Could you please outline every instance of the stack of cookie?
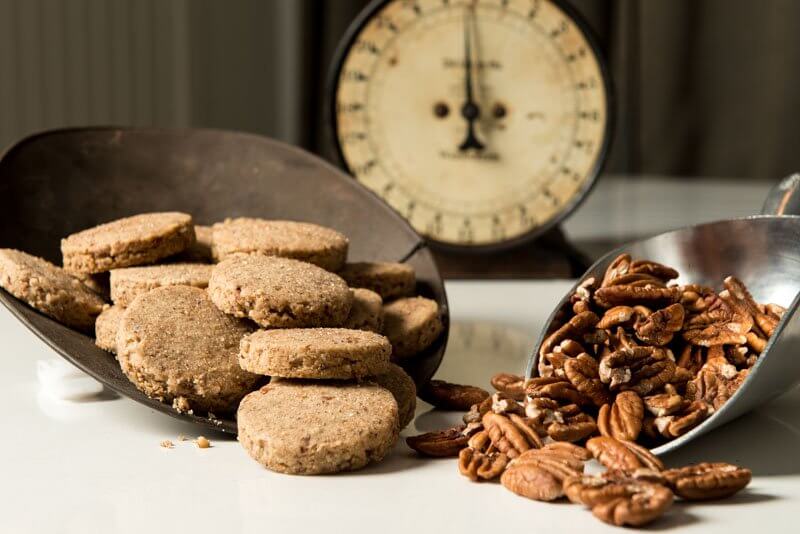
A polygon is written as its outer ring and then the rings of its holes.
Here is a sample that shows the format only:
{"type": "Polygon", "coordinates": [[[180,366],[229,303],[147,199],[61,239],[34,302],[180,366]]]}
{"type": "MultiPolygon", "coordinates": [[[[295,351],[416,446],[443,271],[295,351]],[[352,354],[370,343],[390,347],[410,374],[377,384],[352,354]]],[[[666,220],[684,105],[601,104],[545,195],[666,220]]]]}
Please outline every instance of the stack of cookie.
{"type": "Polygon", "coordinates": [[[138,389],[183,411],[206,411],[211,416],[238,412],[240,442],[257,461],[278,472],[311,474],[356,469],[383,457],[396,441],[399,430],[414,417],[415,385],[402,368],[390,362],[411,358],[431,345],[443,331],[436,301],[415,296],[415,273],[408,265],[389,263],[347,263],[348,239],[338,232],[314,224],[246,218],[230,219],[210,227],[194,226],[190,215],[179,213],[150,213],[113,221],[62,239],[63,269],[19,251],[0,250],[0,285],[38,310],[72,327],[87,331],[94,322],[97,345],[116,354],[123,371],[138,389]],[[273,378],[269,384],[254,392],[266,375],[273,378]],[[114,306],[103,305],[110,297],[114,306]]]}

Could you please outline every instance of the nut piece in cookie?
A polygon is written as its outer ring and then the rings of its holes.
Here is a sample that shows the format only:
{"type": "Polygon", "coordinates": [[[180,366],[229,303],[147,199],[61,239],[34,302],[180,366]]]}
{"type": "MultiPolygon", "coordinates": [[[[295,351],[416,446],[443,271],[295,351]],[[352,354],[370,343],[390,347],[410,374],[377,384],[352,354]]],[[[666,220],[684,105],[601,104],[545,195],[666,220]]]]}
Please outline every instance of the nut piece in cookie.
{"type": "Polygon", "coordinates": [[[272,470],[284,473],[310,475],[355,470],[382,459],[391,449],[398,437],[398,409],[396,401],[389,391],[376,385],[282,380],[282,379],[246,396],[240,404],[237,415],[239,442],[253,459],[272,470]]]}
{"type": "Polygon", "coordinates": [[[337,327],[344,323],[350,312],[353,296],[345,282],[338,276],[312,264],[290,259],[257,255],[235,255],[214,266],[209,282],[208,292],[212,300],[223,312],[239,317],[248,318],[267,328],[337,327]]]}
{"type": "Polygon", "coordinates": [[[183,251],[195,242],[194,226],[190,215],[178,212],[157,212],[137,215],[120,219],[93,227],[71,235],[61,241],[64,268],[69,271],[83,273],[98,273],[117,268],[149,264],[183,251]]]}
{"type": "Polygon", "coordinates": [[[383,304],[380,295],[370,290],[361,288],[351,289],[353,296],[353,302],[350,313],[343,326],[347,328],[372,331],[372,332],[381,333],[383,329],[384,318],[383,313],[383,304]]]}
{"type": "Polygon", "coordinates": [[[290,258],[311,263],[330,271],[339,270],[345,262],[350,241],[342,234],[332,229],[310,223],[278,220],[267,220],[255,218],[235,218],[213,225],[212,249],[215,260],[220,261],[231,255],[240,253],[249,254],[256,253],[271,256],[290,258]]]}
{"type": "Polygon", "coordinates": [[[243,336],[252,330],[247,323],[224,314],[211,302],[205,290],[187,286],[168,286],[154,289],[137,297],[123,315],[118,328],[117,339],[118,360],[124,373],[138,389],[153,398],[172,403],[179,411],[198,410],[226,413],[234,411],[240,399],[256,385],[259,377],[240,368],[237,358],[239,344],[243,336]]]}
{"type": "Polygon", "coordinates": [[[61,268],[45,260],[17,250],[9,249],[0,249],[0,287],[37,310],[67,326],[84,331],[91,331],[97,315],[103,310],[104,300],[80,281],[61,268]]]}
{"type": "Polygon", "coordinates": [[[199,263],[176,263],[172,264],[132,267],[112,270],[110,274],[111,298],[115,304],[126,307],[139,295],[157,287],[176,285],[183,285],[203,288],[207,287],[213,266],[199,263]]]}
{"type": "Polygon", "coordinates": [[[374,382],[390,391],[397,401],[399,412],[399,423],[401,429],[406,427],[414,418],[416,403],[416,387],[412,379],[400,366],[390,363],[386,372],[377,375],[371,378],[374,382]]]}
{"type": "Polygon", "coordinates": [[[120,321],[126,309],[116,304],[115,306],[106,306],[100,315],[96,318],[95,325],[95,344],[102,349],[115,354],[116,352],[116,337],[120,321]]]}
{"type": "Polygon", "coordinates": [[[384,305],[384,333],[389,339],[393,348],[393,358],[398,359],[411,357],[428,348],[439,336],[443,329],[437,301],[422,297],[411,297],[399,299],[384,305]]]}
{"type": "Polygon", "coordinates": [[[385,300],[413,295],[416,284],[416,276],[413,267],[407,264],[387,262],[353,262],[347,264],[339,271],[339,275],[352,287],[364,288],[369,289],[377,293],[385,300]]]}
{"type": "Polygon", "coordinates": [[[387,372],[392,347],[384,336],[367,331],[336,328],[286,329],[260,330],[241,339],[239,353],[239,363],[242,368],[250,372],[282,378],[344,379],[355,379],[387,372]]]}

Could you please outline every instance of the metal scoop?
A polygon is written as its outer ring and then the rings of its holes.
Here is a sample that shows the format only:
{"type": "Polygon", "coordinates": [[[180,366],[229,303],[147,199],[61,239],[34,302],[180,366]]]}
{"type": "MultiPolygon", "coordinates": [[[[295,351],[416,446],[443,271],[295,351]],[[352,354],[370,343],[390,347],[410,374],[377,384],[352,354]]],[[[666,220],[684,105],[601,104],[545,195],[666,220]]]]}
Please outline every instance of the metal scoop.
{"type": "Polygon", "coordinates": [[[800,382],[800,319],[796,314],[800,301],[800,218],[792,214],[800,213],[800,173],[783,180],[771,190],[764,204],[761,215],[715,222],[682,228],[630,243],[611,251],[589,268],[564,298],[551,316],[529,359],[526,376],[537,376],[539,349],[545,338],[557,328],[556,315],[571,308],[569,298],[581,282],[590,277],[601,280],[609,264],[623,252],[635,258],[648,259],[676,268],[680,274],[679,283],[696,283],[718,288],[726,276],[732,275],[743,281],[759,303],[778,303],[787,310],[765,348],[742,385],[729,400],[704,422],[689,432],[652,450],[657,454],[667,453],[773,399],[800,382]]]}

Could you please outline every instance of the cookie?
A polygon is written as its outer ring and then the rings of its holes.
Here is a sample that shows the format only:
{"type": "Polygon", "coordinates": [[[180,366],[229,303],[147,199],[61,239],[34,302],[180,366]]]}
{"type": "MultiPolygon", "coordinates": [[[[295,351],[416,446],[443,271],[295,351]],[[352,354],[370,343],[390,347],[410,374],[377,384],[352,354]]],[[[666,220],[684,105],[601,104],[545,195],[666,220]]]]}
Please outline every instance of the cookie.
{"type": "Polygon", "coordinates": [[[347,264],[337,273],[352,287],[370,289],[380,295],[384,300],[413,295],[416,283],[416,275],[412,266],[400,263],[380,262],[356,262],[347,264]]]}
{"type": "Polygon", "coordinates": [[[301,329],[260,330],[242,339],[239,352],[239,363],[242,368],[253,373],[286,378],[343,379],[356,379],[386,372],[391,352],[391,345],[384,336],[371,332],[338,328],[311,328],[301,329]]]}
{"type": "Polygon", "coordinates": [[[198,410],[226,413],[234,411],[240,399],[256,385],[260,377],[240,369],[237,359],[238,349],[241,338],[252,330],[247,323],[224,314],[211,302],[205,290],[188,286],[167,286],[154,289],[137,297],[125,311],[119,324],[116,342],[119,362],[123,371],[139,390],[153,398],[172,403],[179,411],[198,410]]]}
{"type": "Polygon", "coordinates": [[[416,406],[416,388],[414,383],[410,376],[399,366],[395,364],[389,364],[388,370],[384,373],[374,376],[371,380],[390,391],[398,404],[400,429],[405,428],[414,418],[416,406]]]}
{"type": "Polygon", "coordinates": [[[125,310],[122,306],[117,305],[113,306],[106,306],[96,319],[95,324],[95,344],[102,349],[112,353],[116,353],[116,338],[119,324],[125,310]]]}
{"type": "Polygon", "coordinates": [[[433,300],[422,297],[412,297],[399,299],[384,305],[384,333],[393,345],[393,358],[406,358],[415,355],[430,346],[441,334],[443,327],[439,313],[438,304],[433,300]]]}
{"type": "Polygon", "coordinates": [[[347,318],[351,309],[353,296],[345,282],[338,276],[312,264],[290,259],[255,255],[234,255],[216,265],[212,271],[208,289],[211,299],[223,312],[239,317],[246,317],[264,327],[273,328],[332,327],[342,325],[347,318]]]}
{"type": "Polygon", "coordinates": [[[0,249],[0,287],[37,310],[67,326],[84,331],[91,331],[96,317],[102,310],[105,303],[102,298],[76,278],[61,268],[41,258],[14,249],[0,249]]]}
{"type": "Polygon", "coordinates": [[[116,220],[71,235],[61,241],[64,268],[69,271],[83,273],[98,273],[117,268],[149,264],[185,250],[195,241],[194,229],[190,215],[177,212],[160,212],[141,214],[116,220]]]}
{"type": "Polygon", "coordinates": [[[235,218],[213,225],[213,252],[216,260],[220,261],[232,254],[241,253],[250,254],[254,253],[295,259],[311,263],[330,271],[335,271],[342,267],[346,259],[349,242],[344,235],[334,230],[314,224],[294,221],[268,220],[253,218],[235,218]]]}
{"type": "Polygon", "coordinates": [[[204,288],[208,286],[212,265],[196,263],[177,263],[169,264],[125,268],[112,270],[110,276],[110,292],[112,300],[115,304],[126,307],[139,295],[157,287],[176,285],[184,285],[204,288]]]}
{"type": "Polygon", "coordinates": [[[337,384],[318,382],[280,380],[246,396],[241,402],[237,416],[239,442],[253,459],[272,470],[284,473],[310,475],[355,470],[382,459],[392,448],[398,437],[398,410],[396,401],[389,391],[376,385],[343,383],[337,384]]]}
{"type": "Polygon", "coordinates": [[[353,296],[353,301],[350,313],[343,326],[344,328],[364,330],[381,333],[383,328],[383,306],[381,296],[370,290],[361,288],[351,289],[353,296]]]}

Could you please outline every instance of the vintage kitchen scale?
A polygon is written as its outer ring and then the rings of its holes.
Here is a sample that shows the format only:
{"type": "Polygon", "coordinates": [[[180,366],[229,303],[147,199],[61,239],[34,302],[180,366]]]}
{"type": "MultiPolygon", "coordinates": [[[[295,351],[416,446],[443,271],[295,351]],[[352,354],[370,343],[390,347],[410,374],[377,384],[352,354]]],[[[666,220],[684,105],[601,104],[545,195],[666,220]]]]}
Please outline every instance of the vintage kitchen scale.
{"type": "Polygon", "coordinates": [[[581,256],[564,238],[557,225],[588,195],[608,153],[612,123],[612,93],[608,70],[588,26],[570,6],[558,0],[374,0],[363,10],[347,31],[335,56],[329,83],[330,117],[335,143],[342,163],[355,178],[389,203],[431,242],[443,271],[452,276],[574,276],[585,269],[581,256]]]}

